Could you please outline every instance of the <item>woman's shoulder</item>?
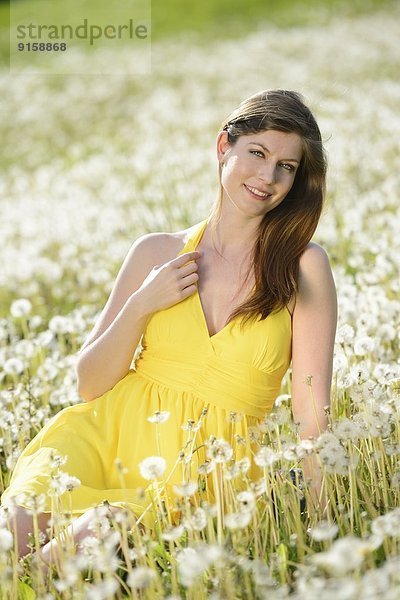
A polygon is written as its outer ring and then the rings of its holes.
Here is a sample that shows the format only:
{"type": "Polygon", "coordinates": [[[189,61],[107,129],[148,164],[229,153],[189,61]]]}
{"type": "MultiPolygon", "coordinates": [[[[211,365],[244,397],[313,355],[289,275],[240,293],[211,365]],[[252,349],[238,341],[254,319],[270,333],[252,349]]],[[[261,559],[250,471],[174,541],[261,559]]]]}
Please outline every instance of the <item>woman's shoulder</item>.
{"type": "Polygon", "coordinates": [[[140,246],[143,254],[145,254],[150,258],[151,262],[161,263],[174,259],[184,247],[197,225],[194,225],[188,228],[174,232],[151,232],[144,234],[136,240],[135,245],[140,246]]]}
{"type": "Polygon", "coordinates": [[[298,295],[306,299],[311,298],[311,296],[319,293],[321,289],[328,290],[333,289],[332,283],[334,281],[328,253],[320,244],[311,241],[306,247],[303,253],[300,257],[299,263],[298,286],[298,295]]]}
{"type": "Polygon", "coordinates": [[[313,269],[317,267],[321,268],[329,266],[329,257],[327,251],[319,244],[315,242],[309,242],[300,257],[299,262],[299,266],[300,270],[306,270],[313,269]]]}

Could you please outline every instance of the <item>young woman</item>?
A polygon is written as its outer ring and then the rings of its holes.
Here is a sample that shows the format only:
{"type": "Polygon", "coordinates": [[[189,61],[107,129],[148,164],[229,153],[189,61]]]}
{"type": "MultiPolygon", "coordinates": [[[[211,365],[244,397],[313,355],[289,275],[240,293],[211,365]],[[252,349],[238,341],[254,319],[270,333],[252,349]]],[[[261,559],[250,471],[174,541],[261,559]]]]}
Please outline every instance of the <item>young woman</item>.
{"type": "MultiPolygon", "coordinates": [[[[333,351],[337,319],[336,291],[328,257],[322,246],[310,241],[320,219],[325,191],[326,161],[318,124],[298,93],[285,90],[266,90],[245,99],[223,123],[217,137],[216,147],[219,164],[219,193],[208,217],[186,230],[173,233],[154,233],[141,236],[131,247],[100,318],[78,355],[77,370],[80,394],[85,402],[65,408],[52,418],[20,455],[2,500],[4,506],[14,501],[20,554],[27,553],[27,533],[32,530],[32,519],[21,494],[43,494],[39,525],[44,531],[51,512],[51,498],[47,494],[54,469],[54,452],[68,458],[62,470],[78,478],[82,484],[60,497],[61,507],[77,516],[72,527],[76,542],[85,535],[94,507],[107,500],[113,508],[125,505],[138,517],[150,500],[137,492],[147,485],[138,464],[149,456],[162,456],[166,461],[164,497],[173,498],[172,485],[197,479],[198,469],[214,453],[227,452],[227,459],[251,458],[256,448],[249,434],[272,408],[283,378],[292,360],[291,402],[294,421],[300,424],[300,437],[317,436],[326,426],[324,407],[330,403],[333,351]],[[188,422],[194,424],[194,442],[186,446],[188,422]],[[148,417],[164,418],[170,416],[156,429],[148,417]],[[142,347],[132,369],[132,360],[140,340],[142,347]],[[233,457],[222,440],[233,441],[233,457]],[[316,405],[310,400],[310,381],[316,405]]],[[[319,503],[320,473],[311,459],[303,469],[314,485],[315,501],[319,503]]],[[[247,475],[257,481],[263,474],[253,460],[247,475]]],[[[215,480],[209,478],[207,499],[216,500],[215,480]]],[[[55,540],[42,548],[44,558],[48,557],[55,540]]],[[[142,522],[151,526],[148,512],[142,522]]]]}

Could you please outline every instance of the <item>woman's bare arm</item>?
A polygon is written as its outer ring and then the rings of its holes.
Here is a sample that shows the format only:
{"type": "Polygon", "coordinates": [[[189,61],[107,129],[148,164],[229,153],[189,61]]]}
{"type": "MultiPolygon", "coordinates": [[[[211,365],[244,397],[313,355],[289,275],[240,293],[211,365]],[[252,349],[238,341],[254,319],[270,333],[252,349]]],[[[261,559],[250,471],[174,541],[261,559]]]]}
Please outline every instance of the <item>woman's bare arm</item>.
{"type": "MultiPolygon", "coordinates": [[[[299,423],[299,433],[301,440],[311,436],[316,437],[327,428],[327,418],[323,407],[330,405],[334,345],[338,313],[336,289],[327,253],[320,245],[311,243],[300,258],[299,283],[293,315],[292,338],[292,410],[294,421],[299,423]]],[[[314,485],[319,493],[320,476],[315,461],[304,462],[304,475],[314,480],[314,485]]]]}
{"type": "Polygon", "coordinates": [[[93,400],[109,390],[128,373],[136,349],[151,314],[183,300],[197,289],[196,283],[198,279],[196,259],[200,258],[201,252],[197,251],[187,252],[177,256],[178,251],[176,239],[168,234],[154,233],[140,237],[132,246],[121,268],[110,296],[102,313],[91,334],[79,352],[79,357],[76,367],[79,393],[85,401],[93,400]]]}

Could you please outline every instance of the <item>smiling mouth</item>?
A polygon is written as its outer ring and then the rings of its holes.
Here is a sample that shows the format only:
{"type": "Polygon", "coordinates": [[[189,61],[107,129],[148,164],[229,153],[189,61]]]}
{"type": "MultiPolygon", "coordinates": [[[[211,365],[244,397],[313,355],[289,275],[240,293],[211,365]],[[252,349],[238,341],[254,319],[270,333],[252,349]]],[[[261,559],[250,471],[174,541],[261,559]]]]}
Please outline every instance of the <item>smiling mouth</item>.
{"type": "Polygon", "coordinates": [[[256,188],[250,187],[245,184],[243,185],[251,196],[260,200],[264,200],[267,199],[272,196],[272,194],[266,193],[260,191],[256,188]]]}

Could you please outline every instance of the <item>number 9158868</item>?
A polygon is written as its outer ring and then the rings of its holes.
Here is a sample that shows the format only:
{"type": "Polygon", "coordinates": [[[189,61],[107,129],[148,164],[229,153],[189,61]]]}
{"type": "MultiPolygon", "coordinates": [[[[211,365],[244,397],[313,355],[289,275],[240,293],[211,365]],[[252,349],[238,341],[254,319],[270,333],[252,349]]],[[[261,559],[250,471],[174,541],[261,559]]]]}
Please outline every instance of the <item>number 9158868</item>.
{"type": "Polygon", "coordinates": [[[48,42],[28,42],[26,43],[18,43],[18,50],[22,52],[23,51],[43,52],[56,51],[54,52],[62,51],[66,51],[67,47],[67,44],[63,42],[64,43],[54,42],[56,43],[48,42]]]}

